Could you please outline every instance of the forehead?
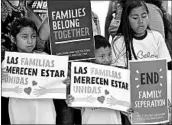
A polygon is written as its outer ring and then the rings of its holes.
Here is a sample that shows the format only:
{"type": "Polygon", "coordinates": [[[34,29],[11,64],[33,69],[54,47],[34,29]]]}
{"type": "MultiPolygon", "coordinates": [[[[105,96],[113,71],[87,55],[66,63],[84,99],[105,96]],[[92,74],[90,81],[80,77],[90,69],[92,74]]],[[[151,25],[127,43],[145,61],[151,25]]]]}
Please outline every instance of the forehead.
{"type": "Polygon", "coordinates": [[[32,33],[36,33],[36,31],[32,28],[28,26],[29,27],[24,27],[20,29],[20,34],[27,34],[32,33]]]}
{"type": "Polygon", "coordinates": [[[107,54],[112,51],[111,50],[107,45],[107,47],[103,48],[105,47],[101,47],[98,49],[96,49],[95,54],[107,54]]]}
{"type": "Polygon", "coordinates": [[[138,6],[140,7],[133,8],[130,13],[131,17],[133,15],[138,15],[143,13],[147,13],[146,8],[143,6],[138,6]]]}

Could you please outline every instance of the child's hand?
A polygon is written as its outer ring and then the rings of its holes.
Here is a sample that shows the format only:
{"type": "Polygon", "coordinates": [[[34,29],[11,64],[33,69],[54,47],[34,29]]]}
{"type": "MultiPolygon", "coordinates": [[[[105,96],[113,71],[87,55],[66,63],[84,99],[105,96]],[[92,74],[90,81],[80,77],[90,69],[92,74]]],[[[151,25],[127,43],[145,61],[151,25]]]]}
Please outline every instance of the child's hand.
{"type": "Polygon", "coordinates": [[[172,104],[168,98],[168,105],[169,113],[171,113],[172,104]]]}
{"type": "Polygon", "coordinates": [[[131,114],[135,112],[134,111],[133,108],[130,108],[126,111],[128,112],[121,111],[123,114],[127,116],[130,121],[131,121],[131,114]]]}
{"type": "Polygon", "coordinates": [[[67,86],[71,84],[71,80],[70,77],[67,77],[64,81],[63,79],[63,83],[67,85],[67,86]]]}
{"type": "Polygon", "coordinates": [[[168,98],[168,105],[169,115],[169,119],[170,125],[172,122],[171,116],[172,112],[172,104],[168,98]]]}
{"type": "Polygon", "coordinates": [[[134,109],[133,108],[129,108],[127,111],[129,114],[134,113],[134,109]]]}
{"type": "Polygon", "coordinates": [[[46,88],[42,87],[39,86],[40,89],[36,89],[32,92],[37,96],[40,96],[46,94],[48,93],[46,92],[48,92],[46,88]]]}
{"type": "Polygon", "coordinates": [[[74,101],[74,97],[72,95],[68,95],[66,100],[65,100],[68,106],[70,106],[73,101],[74,101]]]}

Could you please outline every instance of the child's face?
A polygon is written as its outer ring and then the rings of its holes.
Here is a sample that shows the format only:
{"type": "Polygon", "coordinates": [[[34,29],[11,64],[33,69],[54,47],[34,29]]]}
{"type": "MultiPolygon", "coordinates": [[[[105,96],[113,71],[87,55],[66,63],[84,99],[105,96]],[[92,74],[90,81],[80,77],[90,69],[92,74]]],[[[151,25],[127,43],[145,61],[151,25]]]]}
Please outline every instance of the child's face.
{"type": "Polygon", "coordinates": [[[35,47],[36,43],[36,31],[34,30],[30,27],[24,27],[22,28],[21,28],[20,32],[17,34],[16,39],[16,43],[18,50],[18,51],[23,52],[31,53],[35,47]]]}
{"type": "Polygon", "coordinates": [[[112,58],[111,57],[111,49],[108,47],[105,48],[103,47],[100,48],[95,50],[95,63],[100,64],[106,65],[110,65],[111,63],[112,58]]]}
{"type": "Polygon", "coordinates": [[[129,17],[129,22],[131,27],[134,31],[136,33],[135,36],[142,36],[144,35],[148,25],[148,14],[145,8],[146,7],[141,6],[133,9],[132,9],[130,13],[128,19],[129,17]]]}

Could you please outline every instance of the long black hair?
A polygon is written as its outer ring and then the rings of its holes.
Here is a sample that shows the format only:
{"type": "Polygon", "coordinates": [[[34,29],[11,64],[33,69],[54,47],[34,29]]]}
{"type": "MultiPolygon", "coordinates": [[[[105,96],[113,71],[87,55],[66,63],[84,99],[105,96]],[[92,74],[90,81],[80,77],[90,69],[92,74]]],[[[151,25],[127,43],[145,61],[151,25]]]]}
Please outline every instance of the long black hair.
{"type": "MultiPolygon", "coordinates": [[[[162,5],[162,0],[143,0],[144,2],[155,5],[156,6],[161,10],[163,15],[162,16],[164,28],[165,36],[165,41],[171,56],[172,58],[172,20],[171,22],[172,16],[169,14],[168,13],[162,5]]],[[[131,1],[129,0],[118,0],[120,3],[122,7],[123,8],[127,1],[131,1]]],[[[141,0],[137,0],[139,1],[141,0]]]]}
{"type": "MultiPolygon", "coordinates": [[[[19,18],[15,20],[12,24],[10,34],[12,36],[16,39],[17,34],[18,34],[23,27],[29,27],[36,31],[36,34],[38,34],[38,30],[35,23],[31,20],[26,18],[19,18]]],[[[18,51],[16,44],[12,44],[11,47],[11,51],[18,51]]],[[[34,49],[35,51],[36,47],[36,45],[34,49]]]]}
{"type": "MultiPolygon", "coordinates": [[[[147,12],[148,13],[149,13],[148,9],[144,1],[138,0],[128,0],[124,3],[126,4],[121,5],[123,6],[123,9],[121,17],[121,22],[117,32],[117,36],[122,36],[124,37],[124,41],[126,49],[126,55],[127,61],[132,59],[132,52],[133,54],[135,59],[137,59],[136,55],[134,51],[133,44],[133,40],[134,32],[130,25],[128,17],[133,8],[140,7],[140,6],[144,6],[147,12]]],[[[128,66],[128,61],[127,64],[128,66]]]]}

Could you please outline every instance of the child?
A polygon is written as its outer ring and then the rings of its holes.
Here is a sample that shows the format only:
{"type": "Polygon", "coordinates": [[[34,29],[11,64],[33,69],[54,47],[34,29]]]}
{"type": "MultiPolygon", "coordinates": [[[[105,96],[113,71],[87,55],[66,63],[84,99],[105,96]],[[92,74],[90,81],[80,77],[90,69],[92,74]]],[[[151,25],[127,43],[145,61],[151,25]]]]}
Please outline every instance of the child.
{"type": "Polygon", "coordinates": [[[112,65],[117,66],[129,67],[128,66],[128,60],[136,59],[141,60],[147,59],[166,58],[168,63],[171,59],[169,52],[162,36],[159,32],[151,30],[150,29],[148,25],[149,20],[148,13],[148,9],[144,1],[132,0],[131,1],[127,1],[123,8],[121,20],[121,23],[117,32],[117,37],[113,39],[112,44],[112,65]]]}
{"type": "MultiPolygon", "coordinates": [[[[122,122],[121,115],[120,111],[112,110],[113,109],[99,108],[82,108],[82,124],[121,124],[122,122]]],[[[111,63],[111,47],[109,41],[107,40],[103,37],[99,35],[95,35],[97,36],[94,36],[95,42],[95,58],[94,63],[99,64],[106,65],[110,65],[111,63]]],[[[70,94],[68,100],[67,98],[67,103],[70,104],[74,99],[70,94]]]]}
{"type": "Polygon", "coordinates": [[[120,66],[128,68],[128,60],[140,60],[149,59],[166,58],[168,63],[170,60],[171,62],[171,58],[163,37],[159,32],[151,30],[150,29],[148,25],[149,18],[148,15],[148,9],[146,5],[143,1],[139,0],[131,0],[127,1],[123,8],[121,20],[121,23],[117,32],[117,37],[113,39],[112,44],[112,65],[116,66],[120,66]]]}
{"type": "MultiPolygon", "coordinates": [[[[13,98],[9,98],[9,110],[10,120],[11,124],[47,124],[45,123],[55,124],[55,111],[52,99],[43,99],[39,100],[35,99],[25,99],[13,98]]],[[[37,28],[33,21],[28,20],[30,19],[23,18],[19,18],[21,19],[16,19],[13,23],[11,29],[11,41],[15,43],[12,49],[13,51],[18,52],[27,53],[31,53],[34,51],[36,44],[37,32],[37,28]]]]}

